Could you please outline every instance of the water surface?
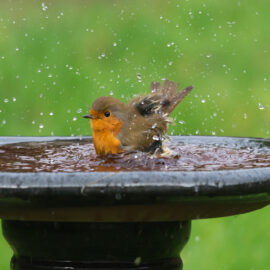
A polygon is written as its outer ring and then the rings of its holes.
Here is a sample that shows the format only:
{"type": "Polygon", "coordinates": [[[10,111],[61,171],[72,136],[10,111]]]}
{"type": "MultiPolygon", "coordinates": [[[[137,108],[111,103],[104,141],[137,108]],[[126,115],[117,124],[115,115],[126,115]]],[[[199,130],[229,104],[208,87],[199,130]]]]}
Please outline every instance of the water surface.
{"type": "Polygon", "coordinates": [[[27,142],[4,145],[0,145],[0,171],[11,172],[80,172],[103,171],[148,171],[152,170],[159,171],[208,171],[270,167],[270,148],[264,147],[257,148],[256,145],[252,147],[231,145],[206,144],[179,142],[169,142],[167,145],[171,152],[165,156],[159,155],[150,155],[146,153],[136,152],[105,156],[96,156],[93,144],[88,140],[84,139],[82,140],[61,140],[49,142],[27,142]]]}

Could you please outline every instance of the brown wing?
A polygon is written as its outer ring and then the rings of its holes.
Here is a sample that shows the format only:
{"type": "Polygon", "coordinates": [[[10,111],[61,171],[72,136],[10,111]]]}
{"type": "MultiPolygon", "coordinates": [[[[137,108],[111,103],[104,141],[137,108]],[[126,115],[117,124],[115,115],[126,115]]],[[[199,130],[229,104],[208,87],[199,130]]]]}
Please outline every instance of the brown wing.
{"type": "Polygon", "coordinates": [[[170,113],[177,105],[192,89],[192,87],[188,87],[177,93],[178,84],[174,82],[166,80],[162,86],[161,86],[159,82],[152,82],[151,87],[151,92],[149,95],[136,97],[130,101],[127,107],[128,108],[128,121],[126,121],[118,136],[121,142],[123,149],[130,150],[138,150],[150,152],[153,152],[157,149],[162,149],[162,142],[167,133],[168,124],[172,121],[167,117],[170,113]]]}

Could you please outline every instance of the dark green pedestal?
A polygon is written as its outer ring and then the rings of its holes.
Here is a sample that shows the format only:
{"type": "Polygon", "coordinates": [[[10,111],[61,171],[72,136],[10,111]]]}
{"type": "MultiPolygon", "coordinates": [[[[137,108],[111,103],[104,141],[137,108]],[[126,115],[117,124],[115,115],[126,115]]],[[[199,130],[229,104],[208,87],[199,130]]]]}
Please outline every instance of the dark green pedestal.
{"type": "Polygon", "coordinates": [[[68,269],[81,270],[92,269],[155,269],[178,270],[182,269],[182,262],[179,256],[182,249],[187,242],[190,234],[191,225],[190,221],[177,222],[154,222],[106,223],[82,223],[60,222],[44,222],[14,221],[2,220],[3,234],[13,249],[14,253],[11,264],[11,270],[39,270],[52,269],[56,270],[68,269]]]}

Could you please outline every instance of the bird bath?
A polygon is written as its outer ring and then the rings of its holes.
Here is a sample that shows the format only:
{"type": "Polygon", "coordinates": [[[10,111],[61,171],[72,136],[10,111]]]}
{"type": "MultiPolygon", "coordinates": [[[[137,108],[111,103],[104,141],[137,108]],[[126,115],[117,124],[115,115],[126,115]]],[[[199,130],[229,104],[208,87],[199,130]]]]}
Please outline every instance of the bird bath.
{"type": "Polygon", "coordinates": [[[189,238],[192,219],[220,217],[244,213],[264,207],[270,203],[270,140],[249,138],[176,136],[172,138],[172,144],[178,146],[179,154],[173,154],[173,158],[154,158],[138,153],[132,153],[131,158],[124,155],[118,157],[96,158],[91,155],[92,145],[89,138],[60,137],[0,137],[0,216],[2,220],[3,234],[15,253],[10,263],[13,270],[70,269],[161,269],[171,270],[182,269],[182,262],[179,255],[189,238]],[[83,150],[87,150],[85,154],[77,154],[83,150]],[[88,160],[91,165],[83,161],[88,160]]]}

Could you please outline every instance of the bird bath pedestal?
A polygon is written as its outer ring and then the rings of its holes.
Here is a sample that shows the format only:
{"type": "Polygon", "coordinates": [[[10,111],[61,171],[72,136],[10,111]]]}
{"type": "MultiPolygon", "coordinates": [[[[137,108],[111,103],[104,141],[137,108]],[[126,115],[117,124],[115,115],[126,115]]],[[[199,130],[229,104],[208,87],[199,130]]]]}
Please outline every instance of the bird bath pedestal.
{"type": "MultiPolygon", "coordinates": [[[[179,254],[189,238],[192,219],[220,217],[244,213],[264,207],[270,203],[270,167],[262,168],[210,171],[196,171],[192,172],[174,171],[86,172],[67,173],[63,172],[34,172],[30,173],[18,172],[0,172],[0,216],[4,235],[14,252],[11,262],[11,269],[18,270],[73,269],[77,270],[88,269],[154,269],[179,270],[183,268],[179,254]]],[[[233,146],[250,145],[269,147],[270,140],[235,138],[201,137],[177,137],[172,140],[194,144],[213,144],[217,145],[226,143],[233,146]]],[[[20,142],[43,141],[51,141],[57,138],[28,138],[0,137],[0,145],[20,142]]]]}

